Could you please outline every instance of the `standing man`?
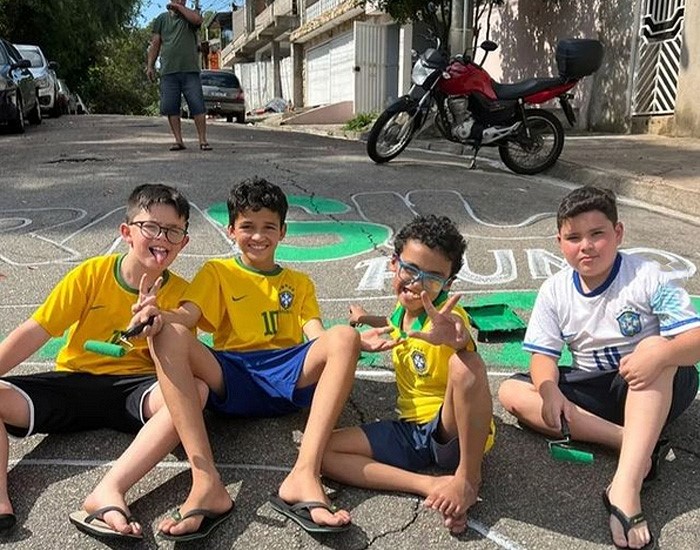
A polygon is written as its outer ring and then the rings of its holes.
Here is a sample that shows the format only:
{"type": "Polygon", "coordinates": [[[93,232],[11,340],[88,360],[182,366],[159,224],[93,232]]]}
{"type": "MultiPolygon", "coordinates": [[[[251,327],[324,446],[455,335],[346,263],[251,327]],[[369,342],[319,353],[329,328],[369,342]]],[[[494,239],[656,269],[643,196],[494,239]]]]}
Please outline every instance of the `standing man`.
{"type": "Polygon", "coordinates": [[[147,57],[146,73],[152,81],[154,77],[154,64],[161,53],[160,114],[167,116],[175,141],[169,150],[176,151],[185,150],[182,137],[180,113],[181,109],[181,95],[185,97],[199,137],[199,148],[204,151],[212,150],[206,139],[206,114],[200,77],[197,32],[203,21],[202,16],[196,11],[185,7],[186,0],[172,0],[166,6],[168,11],[161,14],[154,20],[152,28],[153,34],[147,57]]]}

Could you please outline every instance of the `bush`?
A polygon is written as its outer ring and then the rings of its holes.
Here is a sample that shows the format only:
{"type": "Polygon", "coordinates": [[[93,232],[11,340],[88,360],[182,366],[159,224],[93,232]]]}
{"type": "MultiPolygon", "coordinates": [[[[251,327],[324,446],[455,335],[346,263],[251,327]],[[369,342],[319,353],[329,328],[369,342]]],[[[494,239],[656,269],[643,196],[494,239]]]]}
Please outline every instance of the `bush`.
{"type": "Polygon", "coordinates": [[[354,118],[346,122],[347,123],[343,126],[343,130],[348,131],[363,131],[372,124],[377,115],[375,112],[371,112],[369,113],[361,113],[357,114],[354,118]]]}

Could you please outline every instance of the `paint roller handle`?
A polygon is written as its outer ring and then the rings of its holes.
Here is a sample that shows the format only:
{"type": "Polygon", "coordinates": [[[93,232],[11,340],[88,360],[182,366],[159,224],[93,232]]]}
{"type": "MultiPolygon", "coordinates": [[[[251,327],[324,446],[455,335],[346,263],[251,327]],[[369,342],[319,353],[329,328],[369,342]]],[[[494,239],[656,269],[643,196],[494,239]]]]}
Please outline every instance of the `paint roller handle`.
{"type": "Polygon", "coordinates": [[[569,428],[568,423],[566,419],[564,414],[563,411],[560,417],[561,426],[561,430],[563,437],[567,439],[571,439],[570,429],[569,428]]]}
{"type": "Polygon", "coordinates": [[[152,326],[155,320],[155,316],[151,315],[146,321],[139,323],[122,333],[122,339],[128,339],[134,337],[141,333],[147,326],[152,326]]]}

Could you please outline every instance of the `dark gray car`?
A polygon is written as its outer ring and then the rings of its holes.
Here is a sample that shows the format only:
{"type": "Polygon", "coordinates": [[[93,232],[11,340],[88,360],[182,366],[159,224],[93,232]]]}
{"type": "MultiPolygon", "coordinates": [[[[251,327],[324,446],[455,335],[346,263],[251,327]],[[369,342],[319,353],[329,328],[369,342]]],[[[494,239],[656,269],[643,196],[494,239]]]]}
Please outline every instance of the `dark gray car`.
{"type": "Polygon", "coordinates": [[[25,129],[26,120],[35,125],[41,123],[41,112],[36,82],[30,70],[30,61],[24,59],[14,46],[9,42],[0,37],[0,124],[5,123],[12,132],[23,133],[25,129]]]}

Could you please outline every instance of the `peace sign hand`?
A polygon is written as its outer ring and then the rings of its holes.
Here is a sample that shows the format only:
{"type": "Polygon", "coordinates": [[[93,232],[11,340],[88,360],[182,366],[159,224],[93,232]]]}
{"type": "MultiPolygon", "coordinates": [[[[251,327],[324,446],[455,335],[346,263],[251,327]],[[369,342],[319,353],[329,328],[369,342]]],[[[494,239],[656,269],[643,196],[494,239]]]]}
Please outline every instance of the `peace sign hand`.
{"type": "Polygon", "coordinates": [[[424,308],[431,321],[431,327],[429,331],[412,331],[408,333],[408,336],[421,339],[435,345],[447,345],[456,350],[464,349],[470,340],[470,336],[468,331],[462,318],[455,314],[451,313],[453,309],[461,299],[462,295],[456,294],[449,297],[439,310],[433,305],[428,296],[427,292],[421,291],[421,298],[424,308]]]}
{"type": "Polygon", "coordinates": [[[159,277],[150,288],[147,285],[147,275],[143,274],[139,284],[139,293],[137,301],[132,307],[133,316],[129,324],[129,329],[140,323],[144,323],[148,321],[150,317],[153,317],[153,323],[144,327],[143,330],[135,337],[144,337],[153,336],[159,332],[162,327],[162,317],[157,305],[157,294],[163,282],[163,277],[159,277]]]}

